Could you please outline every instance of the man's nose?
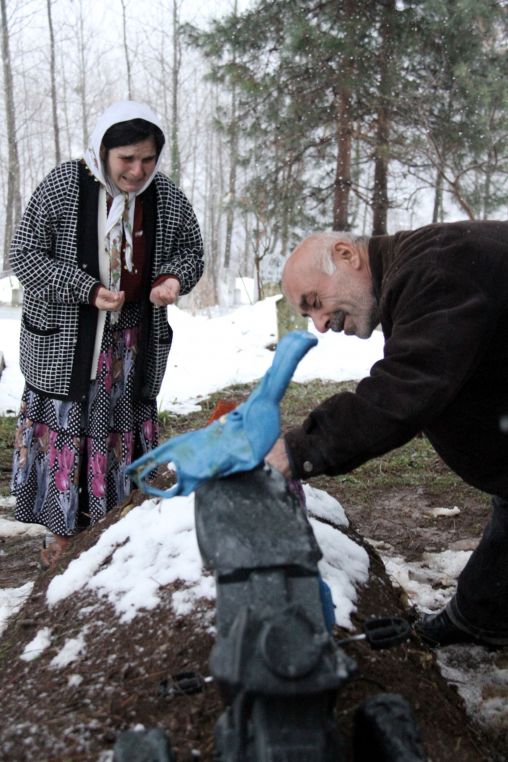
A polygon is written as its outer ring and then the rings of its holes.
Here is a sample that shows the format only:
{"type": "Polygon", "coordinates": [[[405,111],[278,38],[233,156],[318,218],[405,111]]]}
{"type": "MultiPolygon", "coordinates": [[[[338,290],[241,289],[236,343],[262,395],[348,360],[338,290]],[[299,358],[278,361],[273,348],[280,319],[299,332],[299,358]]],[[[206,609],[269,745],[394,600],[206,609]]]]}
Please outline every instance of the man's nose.
{"type": "Polygon", "coordinates": [[[311,318],[317,330],[321,333],[325,333],[329,328],[330,321],[328,316],[323,314],[317,314],[319,315],[313,314],[311,318]]]}

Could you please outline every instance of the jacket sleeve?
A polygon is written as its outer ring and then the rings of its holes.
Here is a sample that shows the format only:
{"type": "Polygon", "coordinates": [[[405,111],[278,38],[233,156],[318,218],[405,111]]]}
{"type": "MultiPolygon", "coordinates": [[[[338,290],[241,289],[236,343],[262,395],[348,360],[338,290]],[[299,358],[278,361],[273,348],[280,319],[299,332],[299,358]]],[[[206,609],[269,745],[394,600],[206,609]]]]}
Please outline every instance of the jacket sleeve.
{"type": "Polygon", "coordinates": [[[384,357],[372,367],[370,375],[359,383],[355,393],[346,392],[333,396],[317,407],[307,418],[301,427],[290,431],[284,437],[295,477],[323,474],[335,475],[348,472],[368,460],[402,445],[427,426],[451,402],[473,371],[496,323],[496,304],[469,273],[428,264],[399,274],[382,303],[382,314],[388,316],[384,357]]]}
{"type": "Polygon", "coordinates": [[[164,275],[170,275],[176,277],[180,283],[180,294],[184,295],[190,292],[202,276],[204,267],[203,256],[203,244],[200,230],[195,213],[185,195],[179,189],[175,188],[176,196],[169,197],[167,212],[170,219],[174,219],[175,211],[175,200],[179,209],[178,222],[166,250],[160,267],[155,279],[159,278],[164,275]]]}
{"type": "Polygon", "coordinates": [[[13,239],[10,250],[10,262],[14,272],[24,287],[29,290],[33,298],[46,302],[66,304],[89,303],[98,281],[79,268],[76,261],[76,228],[79,199],[79,188],[76,175],[75,183],[69,162],[57,167],[45,178],[32,195],[13,239]]]}

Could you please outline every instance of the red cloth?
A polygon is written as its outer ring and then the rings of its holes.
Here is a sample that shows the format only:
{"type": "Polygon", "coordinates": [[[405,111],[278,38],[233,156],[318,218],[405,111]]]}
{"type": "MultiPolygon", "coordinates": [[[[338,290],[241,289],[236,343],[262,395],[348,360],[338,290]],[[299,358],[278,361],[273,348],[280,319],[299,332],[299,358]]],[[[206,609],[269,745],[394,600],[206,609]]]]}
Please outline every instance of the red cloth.
{"type": "MultiPolygon", "coordinates": [[[[133,269],[131,273],[126,269],[122,246],[122,270],[120,287],[125,293],[125,302],[138,302],[142,300],[142,289],[144,277],[144,272],[147,262],[145,240],[143,228],[143,201],[137,196],[135,203],[133,237],[133,269]]],[[[178,280],[177,276],[167,274],[163,274],[156,279],[152,286],[152,288],[162,283],[170,277],[174,278],[178,280]]],[[[98,290],[100,286],[99,284],[92,290],[91,303],[95,305],[98,290]]],[[[112,200],[108,197],[108,211],[112,200]]]]}
{"type": "Polygon", "coordinates": [[[125,291],[125,302],[140,302],[143,296],[142,289],[144,278],[144,273],[147,262],[145,240],[143,228],[143,201],[137,196],[135,203],[133,234],[133,268],[131,273],[126,269],[125,264],[122,246],[122,270],[120,286],[121,290],[125,291]]]}
{"type": "Polygon", "coordinates": [[[208,420],[206,425],[208,425],[221,417],[237,407],[240,401],[235,400],[223,399],[219,399],[216,404],[208,420]]]}

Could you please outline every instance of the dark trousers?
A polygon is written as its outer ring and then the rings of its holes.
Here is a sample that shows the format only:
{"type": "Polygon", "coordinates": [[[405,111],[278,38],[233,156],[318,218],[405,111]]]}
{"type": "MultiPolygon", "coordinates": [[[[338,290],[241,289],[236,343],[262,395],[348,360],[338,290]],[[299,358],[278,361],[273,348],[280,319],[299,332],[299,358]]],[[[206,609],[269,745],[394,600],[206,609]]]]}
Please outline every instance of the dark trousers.
{"type": "Polygon", "coordinates": [[[455,597],[448,603],[447,610],[450,617],[458,627],[495,644],[508,644],[508,501],[499,497],[492,497],[492,514],[479,543],[459,577],[455,597]]]}

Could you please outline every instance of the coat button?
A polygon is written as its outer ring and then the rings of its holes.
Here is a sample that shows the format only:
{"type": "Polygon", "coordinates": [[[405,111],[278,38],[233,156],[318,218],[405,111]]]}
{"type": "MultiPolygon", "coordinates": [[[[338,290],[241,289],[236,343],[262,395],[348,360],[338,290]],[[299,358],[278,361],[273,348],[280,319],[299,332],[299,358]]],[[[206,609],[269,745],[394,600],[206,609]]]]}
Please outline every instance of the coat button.
{"type": "Polygon", "coordinates": [[[304,461],[303,465],[303,469],[305,473],[311,473],[313,470],[313,464],[309,461],[304,461]]]}

